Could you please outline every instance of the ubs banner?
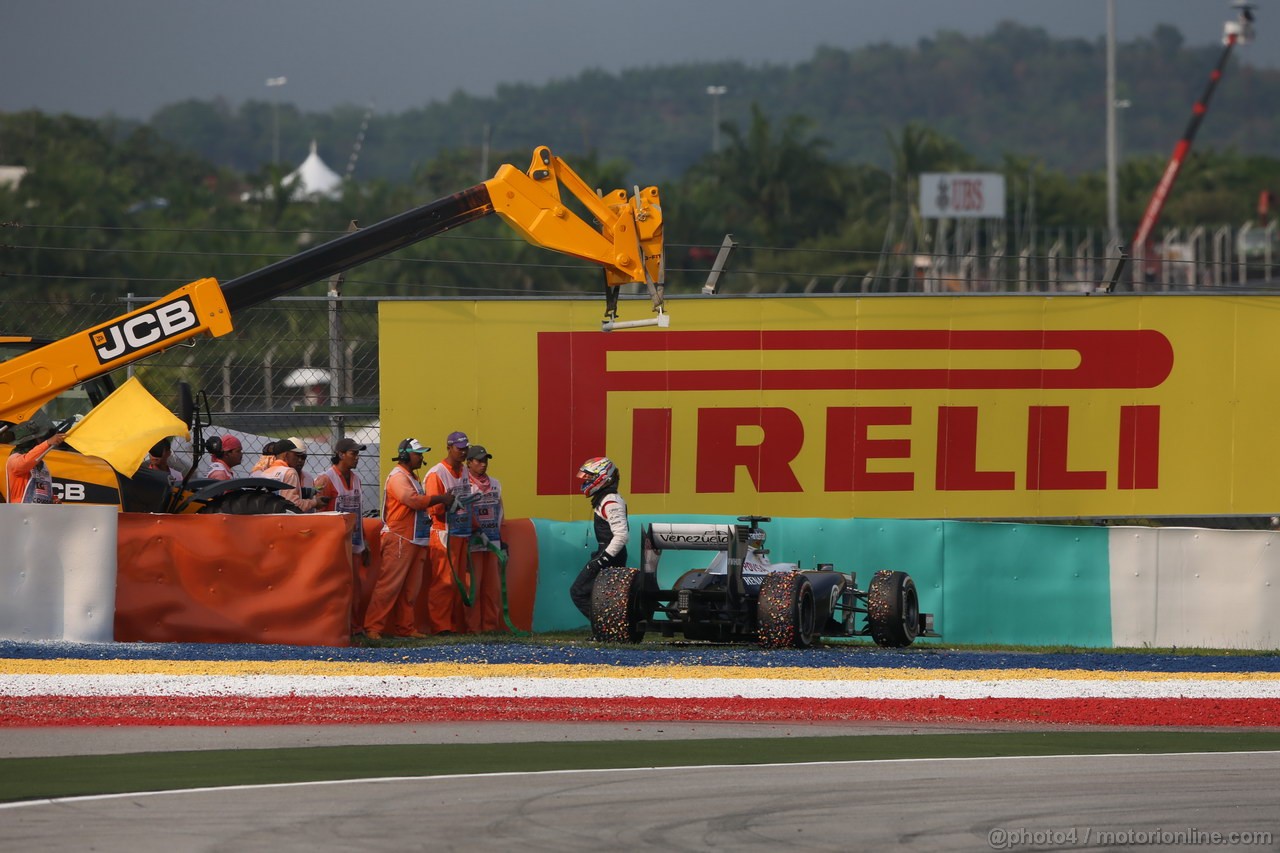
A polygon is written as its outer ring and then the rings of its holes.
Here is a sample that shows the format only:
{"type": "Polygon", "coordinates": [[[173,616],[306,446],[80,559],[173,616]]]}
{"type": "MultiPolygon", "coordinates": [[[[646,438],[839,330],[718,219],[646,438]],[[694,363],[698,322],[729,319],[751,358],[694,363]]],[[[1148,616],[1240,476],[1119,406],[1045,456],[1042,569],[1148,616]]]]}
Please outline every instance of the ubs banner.
{"type": "Polygon", "coordinates": [[[996,173],[921,173],[919,180],[919,203],[921,214],[924,218],[988,218],[1003,219],[1005,215],[1005,183],[1003,175],[996,173]]]}
{"type": "MultiPolygon", "coordinates": [[[[601,333],[599,301],[462,301],[382,304],[381,331],[383,447],[411,435],[434,447],[427,464],[443,456],[444,436],[459,428],[494,454],[490,472],[504,483],[508,517],[585,518],[587,504],[576,491],[575,470],[588,457],[607,454],[619,464],[632,512],[821,517],[951,518],[1270,514],[1280,510],[1280,393],[1273,376],[1280,359],[1280,297],[1184,296],[697,298],[672,300],[672,326],[601,333]]],[[[627,315],[639,316],[646,305],[626,302],[627,315]]]]}

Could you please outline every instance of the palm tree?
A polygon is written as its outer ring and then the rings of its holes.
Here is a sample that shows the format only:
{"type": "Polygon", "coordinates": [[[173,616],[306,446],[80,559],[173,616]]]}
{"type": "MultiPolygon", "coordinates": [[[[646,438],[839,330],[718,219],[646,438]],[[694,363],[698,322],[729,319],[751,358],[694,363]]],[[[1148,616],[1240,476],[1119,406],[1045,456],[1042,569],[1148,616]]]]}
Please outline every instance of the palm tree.
{"type": "Polygon", "coordinates": [[[973,158],[959,142],[919,123],[909,122],[903,127],[900,138],[886,130],[886,138],[893,161],[893,181],[906,205],[906,232],[924,233],[918,200],[920,174],[929,171],[949,171],[973,167],[973,158]]]}
{"type": "Polygon", "coordinates": [[[732,122],[721,124],[728,144],[710,160],[711,170],[731,212],[742,222],[731,229],[771,246],[790,245],[834,228],[841,218],[845,169],[829,160],[824,152],[830,143],[810,134],[811,120],[796,114],[787,118],[776,135],[770,121],[757,104],[753,104],[750,124],[745,132],[732,122]]]}

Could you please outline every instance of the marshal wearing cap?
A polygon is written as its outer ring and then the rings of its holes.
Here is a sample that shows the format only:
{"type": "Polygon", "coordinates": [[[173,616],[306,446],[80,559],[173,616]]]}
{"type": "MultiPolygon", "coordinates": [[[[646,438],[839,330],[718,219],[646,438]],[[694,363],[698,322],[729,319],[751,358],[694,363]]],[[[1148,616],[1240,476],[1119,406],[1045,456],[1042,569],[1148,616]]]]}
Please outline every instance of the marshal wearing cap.
{"type": "Polygon", "coordinates": [[[396,459],[405,459],[411,453],[417,453],[422,454],[430,451],[431,448],[422,444],[415,438],[406,438],[400,442],[397,448],[397,454],[396,459]]]}
{"type": "Polygon", "coordinates": [[[334,455],[340,455],[353,450],[362,452],[366,450],[366,445],[359,444],[353,439],[348,437],[344,437],[334,444],[333,451],[334,455]]]}
{"type": "Polygon", "coordinates": [[[281,455],[286,452],[293,451],[303,454],[307,454],[305,442],[300,438],[295,436],[283,439],[276,444],[275,455],[281,455]]]}

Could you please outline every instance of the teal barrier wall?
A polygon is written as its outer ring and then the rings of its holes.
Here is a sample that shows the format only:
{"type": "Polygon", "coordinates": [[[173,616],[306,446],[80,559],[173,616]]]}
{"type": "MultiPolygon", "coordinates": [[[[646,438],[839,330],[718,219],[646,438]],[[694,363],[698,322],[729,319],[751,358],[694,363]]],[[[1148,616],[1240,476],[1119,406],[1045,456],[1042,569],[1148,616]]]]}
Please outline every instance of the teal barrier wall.
{"type": "MultiPolygon", "coordinates": [[[[826,561],[842,572],[855,572],[859,586],[865,589],[875,571],[889,569],[909,572],[917,586],[922,610],[935,613],[935,626],[948,642],[1029,645],[1069,645],[1103,647],[1111,645],[1108,538],[1105,528],[919,520],[779,518],[765,525],[771,557],[778,562],[798,562],[806,569],[826,561]]],[[[585,627],[585,621],[568,598],[568,587],[596,546],[590,522],[564,522],[535,519],[539,551],[539,575],[533,622],[534,631],[564,630],[585,627]]],[[[706,565],[710,552],[673,551],[663,554],[659,582],[667,587],[685,570],[706,565]]],[[[641,525],[654,521],[732,523],[737,519],[727,516],[636,516],[631,517],[630,565],[640,565],[639,545],[641,525]]]]}
{"type": "MultiPolygon", "coordinates": [[[[536,632],[585,628],[586,622],[570,600],[568,592],[570,585],[596,546],[591,522],[567,522],[533,519],[538,545],[538,575],[531,628],[536,632]]],[[[632,518],[631,540],[638,542],[639,528],[632,518]]],[[[637,550],[633,556],[638,563],[639,555],[637,550]]]]}
{"type": "Polygon", "coordinates": [[[1112,645],[1108,529],[1099,527],[961,522],[944,522],[945,551],[943,598],[947,619],[946,639],[959,643],[1108,647],[1112,645]]]}

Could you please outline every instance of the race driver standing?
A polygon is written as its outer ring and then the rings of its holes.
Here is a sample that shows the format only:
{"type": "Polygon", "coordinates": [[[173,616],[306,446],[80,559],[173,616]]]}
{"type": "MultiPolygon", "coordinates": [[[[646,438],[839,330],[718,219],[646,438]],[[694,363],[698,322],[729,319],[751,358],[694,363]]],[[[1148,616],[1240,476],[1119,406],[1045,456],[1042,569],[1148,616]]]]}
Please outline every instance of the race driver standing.
{"type": "Polygon", "coordinates": [[[603,568],[614,566],[625,566],[627,559],[627,544],[629,539],[628,514],[625,500],[619,493],[620,471],[608,457],[596,457],[585,462],[580,468],[577,475],[582,493],[590,499],[593,509],[594,531],[599,546],[570,587],[570,598],[590,624],[591,618],[591,599],[596,577],[603,568]]]}

